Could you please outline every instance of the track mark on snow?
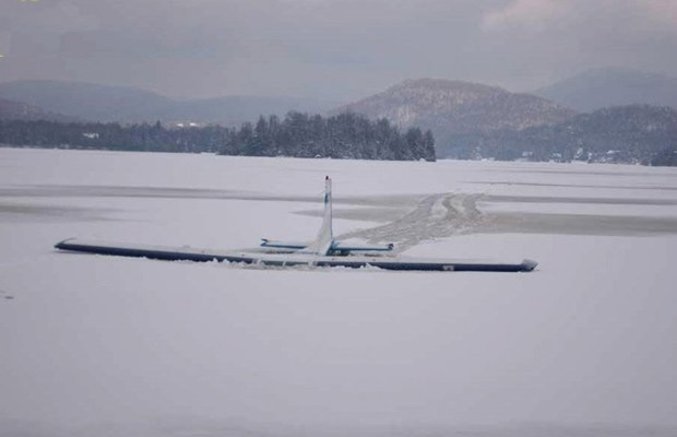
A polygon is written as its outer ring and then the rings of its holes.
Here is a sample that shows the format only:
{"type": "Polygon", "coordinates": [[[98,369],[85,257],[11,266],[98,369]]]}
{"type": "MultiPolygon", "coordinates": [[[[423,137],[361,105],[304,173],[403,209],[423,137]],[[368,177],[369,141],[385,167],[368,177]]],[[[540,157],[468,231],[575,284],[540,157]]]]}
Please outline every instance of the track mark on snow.
{"type": "Polygon", "coordinates": [[[395,242],[397,251],[402,251],[412,247],[423,241],[444,238],[454,235],[471,233],[487,221],[485,217],[477,208],[477,199],[482,195],[476,194],[457,194],[446,193],[427,196],[418,204],[414,210],[391,222],[381,226],[349,232],[336,237],[340,239],[359,238],[373,244],[387,242],[395,242]]]}

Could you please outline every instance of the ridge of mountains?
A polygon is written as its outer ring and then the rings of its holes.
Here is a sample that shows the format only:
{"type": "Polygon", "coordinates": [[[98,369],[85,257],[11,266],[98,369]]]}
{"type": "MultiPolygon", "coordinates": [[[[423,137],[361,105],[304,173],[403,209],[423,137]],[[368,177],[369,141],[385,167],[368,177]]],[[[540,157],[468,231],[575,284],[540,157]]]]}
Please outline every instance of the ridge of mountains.
{"type": "Polygon", "coordinates": [[[87,83],[40,80],[0,82],[0,98],[30,105],[49,113],[88,121],[134,123],[159,121],[169,123],[192,121],[202,124],[220,124],[226,126],[237,126],[244,122],[256,120],[259,115],[283,115],[290,111],[334,114],[343,109],[386,117],[398,124],[410,125],[417,119],[440,131],[452,120],[454,133],[476,129],[481,122],[483,131],[505,128],[525,128],[543,122],[548,125],[576,112],[589,112],[606,107],[639,104],[677,107],[677,78],[634,70],[615,68],[601,68],[587,71],[528,93],[512,93],[501,88],[469,82],[440,79],[409,79],[373,96],[340,106],[335,102],[295,97],[229,96],[201,99],[174,99],[138,88],[87,83]]]}
{"type": "Polygon", "coordinates": [[[349,112],[363,115],[373,120],[384,118],[402,129],[416,127],[433,132],[438,157],[469,159],[489,158],[502,159],[562,160],[581,159],[606,162],[650,162],[659,151],[668,156],[677,148],[677,97],[671,108],[672,97],[677,91],[677,79],[630,70],[601,69],[590,71],[539,90],[535,94],[513,93],[498,87],[469,82],[440,79],[408,79],[372,96],[341,106],[299,98],[238,96],[180,101],[139,89],[68,82],[28,81],[0,83],[0,119],[49,120],[58,121],[89,120],[99,122],[139,123],[161,121],[165,123],[194,122],[198,125],[215,124],[231,127],[254,121],[262,115],[282,115],[292,111],[333,115],[349,112]],[[587,108],[582,113],[567,106],[565,102],[573,102],[574,108],[587,108]]]}
{"type": "Polygon", "coordinates": [[[158,121],[165,123],[194,122],[201,124],[218,124],[229,127],[238,126],[245,122],[255,120],[262,114],[272,114],[283,115],[291,110],[303,112],[323,112],[337,103],[293,97],[230,96],[202,99],[177,100],[156,93],[132,87],[104,85],[80,82],[42,81],[17,81],[0,83],[0,98],[21,102],[40,108],[44,111],[78,119],[96,122],[151,123],[158,121]]]}

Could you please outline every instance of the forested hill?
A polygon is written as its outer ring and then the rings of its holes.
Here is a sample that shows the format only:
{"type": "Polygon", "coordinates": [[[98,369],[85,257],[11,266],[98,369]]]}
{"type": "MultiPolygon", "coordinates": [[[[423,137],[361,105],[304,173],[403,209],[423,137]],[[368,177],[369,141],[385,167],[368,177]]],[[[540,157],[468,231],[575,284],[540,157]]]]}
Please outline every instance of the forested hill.
{"type": "Polygon", "coordinates": [[[476,83],[438,79],[414,79],[399,83],[378,94],[336,109],[336,113],[349,111],[365,115],[373,119],[386,118],[401,127],[417,126],[432,131],[440,147],[445,148],[453,137],[460,135],[477,134],[504,129],[519,130],[535,126],[550,125],[562,122],[574,116],[576,112],[534,95],[512,93],[500,88],[476,83]]]}
{"type": "Polygon", "coordinates": [[[418,128],[410,128],[404,133],[386,120],[371,121],[362,116],[348,113],[327,118],[290,111],[282,120],[278,116],[260,117],[256,124],[245,123],[239,128],[228,128],[215,125],[203,127],[166,128],[159,122],[152,124],[137,124],[124,126],[117,123],[62,123],[47,121],[0,120],[0,145],[22,146],[139,151],[179,152],[209,152],[230,155],[310,157],[392,160],[435,160],[434,138],[430,131],[424,133],[418,128]]]}
{"type": "Polygon", "coordinates": [[[587,114],[580,114],[564,122],[551,126],[541,126],[520,130],[503,130],[482,134],[459,136],[452,139],[450,148],[438,152],[443,156],[453,156],[459,158],[491,158],[504,160],[525,159],[537,161],[555,160],[560,161],[582,160],[593,162],[649,163],[665,165],[666,159],[656,159],[659,155],[672,156],[673,151],[677,151],[677,111],[669,107],[659,107],[644,105],[631,105],[603,109],[587,114]]]}

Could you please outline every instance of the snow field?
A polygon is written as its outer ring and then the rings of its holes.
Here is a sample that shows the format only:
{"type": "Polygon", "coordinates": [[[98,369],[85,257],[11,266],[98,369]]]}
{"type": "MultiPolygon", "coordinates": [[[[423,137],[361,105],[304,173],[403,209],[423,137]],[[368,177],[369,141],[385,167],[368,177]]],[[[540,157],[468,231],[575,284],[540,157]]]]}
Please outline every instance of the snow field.
{"type": "Polygon", "coordinates": [[[404,163],[218,157],[214,156],[0,149],[0,435],[64,436],[191,435],[475,435],[675,435],[677,392],[674,364],[677,353],[677,269],[677,228],[670,232],[677,199],[677,174],[674,170],[624,166],[474,162],[404,163]],[[414,236],[423,221],[426,232],[405,254],[454,258],[536,259],[540,268],[529,274],[473,273],[412,273],[338,269],[262,269],[212,263],[167,262],[61,253],[51,250],[57,241],[70,237],[225,249],[255,246],[260,237],[302,240],[314,237],[320,220],[298,212],[319,209],[324,174],[333,177],[337,214],[335,234],[394,235],[406,228],[414,236]],[[422,199],[447,193],[453,211],[464,211],[456,200],[468,195],[556,196],[580,198],[655,199],[663,205],[510,202],[477,202],[482,221],[495,212],[631,216],[668,219],[654,235],[489,232],[473,214],[445,215],[443,202],[431,204],[435,213],[376,232],[370,229],[385,224],[366,214],[358,220],[341,219],[341,209],[377,208],[390,203],[404,214],[416,210],[422,199]],[[133,197],[125,186],[139,189],[133,197]]]}

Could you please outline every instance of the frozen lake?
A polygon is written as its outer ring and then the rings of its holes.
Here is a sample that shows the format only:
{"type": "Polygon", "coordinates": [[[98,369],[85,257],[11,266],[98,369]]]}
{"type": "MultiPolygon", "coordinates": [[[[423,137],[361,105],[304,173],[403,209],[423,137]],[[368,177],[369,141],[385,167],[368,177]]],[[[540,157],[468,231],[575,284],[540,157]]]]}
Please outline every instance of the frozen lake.
{"type": "Polygon", "coordinates": [[[0,436],[330,436],[349,435],[598,436],[677,436],[677,169],[606,165],[440,161],[436,163],[312,160],[105,152],[0,149],[0,436]],[[139,243],[225,249],[256,246],[260,238],[311,240],[318,229],[324,175],[334,180],[335,234],[371,242],[395,242],[402,253],[425,257],[535,259],[540,265],[534,273],[414,273],[359,270],[247,268],[213,263],[167,262],[54,252],[53,244],[68,237],[139,243]]]}

